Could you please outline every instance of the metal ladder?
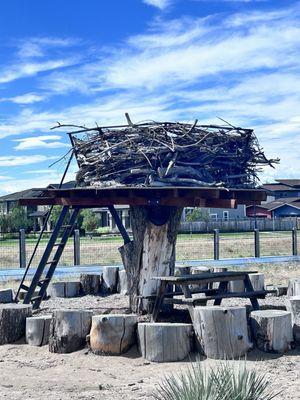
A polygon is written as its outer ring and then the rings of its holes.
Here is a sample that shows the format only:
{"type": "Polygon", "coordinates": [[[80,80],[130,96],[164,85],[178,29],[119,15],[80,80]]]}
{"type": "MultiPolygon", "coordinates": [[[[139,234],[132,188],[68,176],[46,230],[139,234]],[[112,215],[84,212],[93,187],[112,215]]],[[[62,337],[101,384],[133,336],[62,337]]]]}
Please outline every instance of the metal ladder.
{"type": "Polygon", "coordinates": [[[76,207],[72,210],[69,216],[70,206],[64,206],[60,214],[37,268],[29,286],[24,284],[30,265],[32,261],[32,257],[28,266],[25,271],[24,275],[18,290],[16,297],[16,301],[18,301],[18,296],[21,289],[25,291],[26,293],[23,303],[28,304],[32,303],[33,310],[39,308],[40,304],[46,293],[46,291],[57,266],[66,244],[73,231],[80,208],[76,207]],[[50,257],[54,248],[56,248],[53,258],[49,260],[50,257]],[[38,294],[34,296],[37,286],[39,289],[38,294]],[[63,225],[66,218],[67,220],[67,225],[63,225]],[[60,233],[61,233],[61,237],[59,238],[60,233]]]}

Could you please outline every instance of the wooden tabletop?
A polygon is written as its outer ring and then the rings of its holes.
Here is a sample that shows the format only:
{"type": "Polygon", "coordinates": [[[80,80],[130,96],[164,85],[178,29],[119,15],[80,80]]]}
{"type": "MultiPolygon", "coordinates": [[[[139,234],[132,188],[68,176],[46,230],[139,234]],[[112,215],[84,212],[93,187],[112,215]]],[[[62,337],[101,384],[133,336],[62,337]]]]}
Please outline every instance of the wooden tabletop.
{"type": "Polygon", "coordinates": [[[203,283],[227,281],[238,280],[244,280],[245,276],[249,274],[255,273],[258,271],[225,271],[227,272],[209,273],[193,274],[189,274],[177,276],[169,276],[153,277],[152,279],[163,281],[169,283],[192,283],[199,282],[203,283]]]}

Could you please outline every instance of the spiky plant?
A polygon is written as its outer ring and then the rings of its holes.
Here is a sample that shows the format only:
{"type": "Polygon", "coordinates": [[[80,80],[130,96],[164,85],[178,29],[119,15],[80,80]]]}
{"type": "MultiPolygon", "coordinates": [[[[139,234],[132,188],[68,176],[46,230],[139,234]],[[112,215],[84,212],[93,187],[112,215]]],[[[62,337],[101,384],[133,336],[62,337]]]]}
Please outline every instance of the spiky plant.
{"type": "Polygon", "coordinates": [[[255,369],[250,370],[246,367],[246,363],[239,363],[237,368],[228,362],[217,362],[212,368],[207,366],[198,360],[196,363],[189,366],[185,372],[165,378],[159,386],[153,396],[157,400],[270,400],[275,398],[279,394],[270,391],[268,387],[269,383],[264,374],[255,369]]]}

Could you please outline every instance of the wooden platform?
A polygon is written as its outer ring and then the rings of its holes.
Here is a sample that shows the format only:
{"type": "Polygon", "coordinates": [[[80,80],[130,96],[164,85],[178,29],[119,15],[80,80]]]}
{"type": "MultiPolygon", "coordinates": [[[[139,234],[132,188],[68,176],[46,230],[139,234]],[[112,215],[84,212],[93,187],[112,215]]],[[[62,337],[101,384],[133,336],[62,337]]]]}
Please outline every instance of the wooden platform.
{"type": "Polygon", "coordinates": [[[259,204],[266,199],[266,191],[259,189],[230,189],[219,187],[118,187],[114,188],[78,187],[79,188],[57,189],[47,189],[43,188],[33,189],[37,191],[37,197],[27,198],[20,199],[20,205],[64,205],[86,207],[92,208],[113,205],[143,205],[154,206],[201,207],[236,208],[238,204],[252,205],[259,204]]]}

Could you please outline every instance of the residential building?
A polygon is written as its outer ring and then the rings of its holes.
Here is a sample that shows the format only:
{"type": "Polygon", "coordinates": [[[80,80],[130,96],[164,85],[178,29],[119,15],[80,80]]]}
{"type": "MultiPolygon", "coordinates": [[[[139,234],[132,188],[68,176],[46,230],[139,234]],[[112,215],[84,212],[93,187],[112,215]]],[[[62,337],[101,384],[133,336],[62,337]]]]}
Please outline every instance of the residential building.
{"type": "Polygon", "coordinates": [[[248,217],[266,218],[272,219],[271,218],[296,217],[300,217],[300,197],[294,197],[290,198],[281,198],[270,202],[255,206],[251,205],[246,208],[246,212],[248,217]]]}

